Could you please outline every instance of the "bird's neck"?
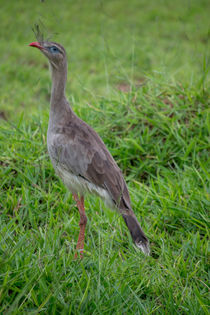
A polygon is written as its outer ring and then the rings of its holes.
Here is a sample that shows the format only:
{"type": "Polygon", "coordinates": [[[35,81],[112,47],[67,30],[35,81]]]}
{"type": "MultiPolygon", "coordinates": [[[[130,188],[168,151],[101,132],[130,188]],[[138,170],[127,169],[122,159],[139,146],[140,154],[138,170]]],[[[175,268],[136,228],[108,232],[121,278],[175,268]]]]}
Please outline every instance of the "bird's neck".
{"type": "Polygon", "coordinates": [[[61,113],[66,110],[65,109],[67,105],[67,101],[65,95],[65,89],[67,77],[67,65],[66,65],[61,69],[57,69],[53,67],[51,67],[52,79],[52,86],[50,103],[51,105],[51,113],[61,113]]]}

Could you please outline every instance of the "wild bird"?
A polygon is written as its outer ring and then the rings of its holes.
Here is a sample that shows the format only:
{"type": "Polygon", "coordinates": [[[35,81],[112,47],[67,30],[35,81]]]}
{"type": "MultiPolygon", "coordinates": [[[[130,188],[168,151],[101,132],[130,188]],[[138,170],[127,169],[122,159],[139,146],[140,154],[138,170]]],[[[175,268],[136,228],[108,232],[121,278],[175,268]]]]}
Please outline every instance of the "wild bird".
{"type": "Polygon", "coordinates": [[[52,81],[52,85],[50,105],[50,112],[47,139],[48,152],[56,173],[61,178],[63,182],[72,193],[77,205],[80,215],[80,230],[76,250],[77,248],[76,257],[79,250],[81,259],[83,257],[85,230],[87,219],[84,206],[84,199],[85,193],[90,193],[95,194],[102,198],[109,207],[118,210],[121,214],[130,232],[132,238],[135,244],[144,254],[149,255],[150,251],[148,240],[140,226],[132,209],[129,193],[121,171],[98,134],[86,123],[75,115],[65,95],[65,91],[67,76],[67,58],[65,49],[59,43],[44,41],[32,42],[29,46],[36,47],[48,58],[51,70],[52,81]]]}

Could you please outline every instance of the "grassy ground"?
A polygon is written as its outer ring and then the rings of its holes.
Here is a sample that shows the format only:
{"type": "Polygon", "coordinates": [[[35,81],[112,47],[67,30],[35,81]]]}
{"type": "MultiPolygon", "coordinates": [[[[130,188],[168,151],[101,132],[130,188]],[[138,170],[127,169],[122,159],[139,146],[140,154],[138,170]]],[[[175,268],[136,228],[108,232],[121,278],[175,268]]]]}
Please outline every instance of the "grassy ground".
{"type": "Polygon", "coordinates": [[[209,156],[208,65],[209,64],[208,1],[129,1],[83,1],[2,1],[0,14],[1,26],[0,116],[8,120],[0,120],[0,186],[0,314],[208,314],[208,256],[209,156]],[[31,28],[40,18],[46,26],[46,32],[65,46],[69,56],[69,75],[67,93],[75,112],[99,133],[122,169],[128,184],[134,210],[150,240],[152,252],[151,257],[145,257],[135,249],[123,221],[118,214],[106,209],[103,203],[95,197],[87,197],[86,202],[88,221],[84,260],[79,262],[73,259],[79,228],[79,215],[71,196],[55,175],[47,154],[46,135],[49,107],[50,79],[46,60],[38,51],[27,46],[34,38],[31,28]]]}

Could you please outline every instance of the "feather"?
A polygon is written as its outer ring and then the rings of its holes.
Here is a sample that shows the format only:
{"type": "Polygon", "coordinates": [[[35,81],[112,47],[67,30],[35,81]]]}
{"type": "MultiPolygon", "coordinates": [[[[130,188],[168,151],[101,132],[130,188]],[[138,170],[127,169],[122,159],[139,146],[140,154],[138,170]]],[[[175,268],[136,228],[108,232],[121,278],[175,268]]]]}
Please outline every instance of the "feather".
{"type": "Polygon", "coordinates": [[[34,27],[32,27],[32,31],[33,31],[36,38],[39,43],[44,42],[44,34],[41,30],[39,24],[34,24],[34,27]]]}

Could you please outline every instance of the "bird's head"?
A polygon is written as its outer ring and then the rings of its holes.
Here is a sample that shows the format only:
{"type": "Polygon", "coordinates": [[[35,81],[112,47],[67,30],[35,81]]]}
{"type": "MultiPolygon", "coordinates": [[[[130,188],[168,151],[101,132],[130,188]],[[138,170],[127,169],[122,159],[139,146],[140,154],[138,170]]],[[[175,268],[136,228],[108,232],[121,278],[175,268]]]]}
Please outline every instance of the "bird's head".
{"type": "Polygon", "coordinates": [[[65,50],[60,44],[53,42],[48,42],[45,41],[41,42],[33,42],[29,44],[29,46],[38,48],[48,59],[53,69],[57,69],[57,70],[61,69],[66,66],[66,54],[65,50]]]}

